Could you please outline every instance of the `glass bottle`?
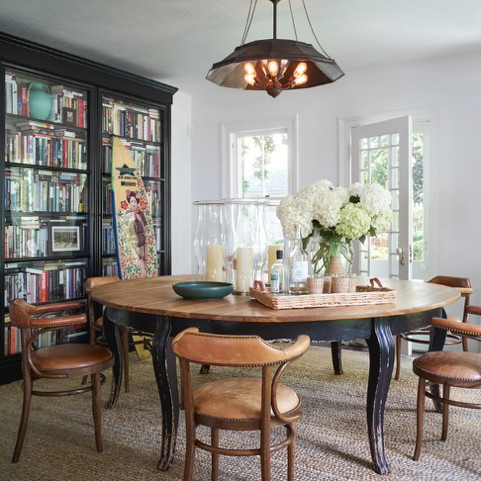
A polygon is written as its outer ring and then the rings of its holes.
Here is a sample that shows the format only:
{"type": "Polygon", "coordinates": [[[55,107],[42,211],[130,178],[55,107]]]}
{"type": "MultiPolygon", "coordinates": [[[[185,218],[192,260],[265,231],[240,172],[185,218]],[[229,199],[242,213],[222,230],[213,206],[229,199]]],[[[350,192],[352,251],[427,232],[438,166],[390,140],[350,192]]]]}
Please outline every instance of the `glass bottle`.
{"type": "Polygon", "coordinates": [[[271,294],[276,295],[281,295],[287,293],[287,282],[286,267],[283,261],[283,251],[278,250],[276,253],[276,261],[271,267],[270,282],[271,294]]]}
{"type": "Polygon", "coordinates": [[[308,261],[308,257],[303,249],[301,235],[299,226],[296,226],[296,231],[294,243],[289,259],[289,295],[296,295],[307,294],[308,261]]]}

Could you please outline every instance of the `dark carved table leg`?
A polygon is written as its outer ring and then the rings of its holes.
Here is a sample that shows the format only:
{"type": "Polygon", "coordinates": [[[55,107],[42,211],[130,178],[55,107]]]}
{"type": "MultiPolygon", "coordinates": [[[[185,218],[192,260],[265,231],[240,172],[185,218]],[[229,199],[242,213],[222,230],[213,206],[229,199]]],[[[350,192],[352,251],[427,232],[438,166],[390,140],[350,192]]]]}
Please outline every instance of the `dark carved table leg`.
{"type": "Polygon", "coordinates": [[[157,466],[160,470],[167,470],[172,465],[174,457],[179,415],[179,406],[175,356],[172,351],[170,334],[171,330],[171,318],[167,317],[159,317],[152,343],[152,361],[160,397],[162,413],[162,441],[161,456],[157,466]]]}
{"type": "Polygon", "coordinates": [[[384,439],[384,411],[393,369],[394,361],[394,342],[388,318],[378,318],[373,320],[371,337],[366,340],[369,348],[370,361],[367,400],[367,415],[368,433],[372,458],[375,471],[380,474],[388,474],[390,471],[388,463],[385,456],[384,439]]]}
{"type": "Polygon", "coordinates": [[[103,326],[105,338],[109,349],[110,349],[114,356],[115,362],[112,368],[112,378],[110,398],[105,405],[105,409],[113,409],[116,404],[120,394],[123,372],[123,358],[119,330],[118,326],[109,318],[109,310],[106,309],[103,316],[103,326]]]}
{"type": "Polygon", "coordinates": [[[336,341],[332,341],[331,344],[331,353],[334,372],[337,375],[341,375],[343,374],[342,363],[342,349],[341,342],[336,341]]]}

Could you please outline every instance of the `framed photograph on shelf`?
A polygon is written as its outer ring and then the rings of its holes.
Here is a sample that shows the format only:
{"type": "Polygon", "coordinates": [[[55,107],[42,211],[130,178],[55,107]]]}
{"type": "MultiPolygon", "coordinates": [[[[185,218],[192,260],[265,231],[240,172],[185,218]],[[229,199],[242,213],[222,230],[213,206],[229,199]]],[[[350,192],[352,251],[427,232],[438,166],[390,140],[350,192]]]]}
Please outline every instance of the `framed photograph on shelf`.
{"type": "Polygon", "coordinates": [[[66,125],[71,126],[75,126],[76,124],[76,110],[72,108],[64,107],[62,112],[63,114],[63,124],[66,125]]]}
{"type": "Polygon", "coordinates": [[[80,227],[79,226],[51,225],[51,253],[62,252],[80,251],[81,249],[80,227]]]}

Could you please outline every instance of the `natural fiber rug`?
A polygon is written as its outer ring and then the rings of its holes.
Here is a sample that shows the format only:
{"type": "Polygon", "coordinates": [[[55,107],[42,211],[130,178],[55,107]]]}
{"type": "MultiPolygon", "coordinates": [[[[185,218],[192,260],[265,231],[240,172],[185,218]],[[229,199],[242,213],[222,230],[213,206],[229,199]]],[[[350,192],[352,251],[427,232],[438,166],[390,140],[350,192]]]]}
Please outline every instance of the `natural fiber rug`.
{"type": "MultiPolygon", "coordinates": [[[[427,402],[430,411],[426,414],[424,444],[420,462],[411,461],[415,439],[416,376],[411,371],[412,360],[403,358],[401,380],[392,382],[386,410],[385,438],[387,454],[392,473],[386,477],[375,474],[371,467],[365,415],[365,400],[367,387],[368,357],[367,352],[343,351],[344,376],[333,375],[329,348],[314,347],[285,373],[282,381],[296,389],[303,401],[304,418],[299,422],[296,467],[296,481],[334,480],[481,480],[480,436],[481,432],[481,412],[452,407],[448,441],[440,442],[441,418],[431,410],[431,403],[427,402]]],[[[145,480],[181,480],[183,471],[184,427],[182,412],[175,464],[167,473],[156,470],[160,443],[159,403],[150,361],[138,361],[132,353],[131,364],[131,393],[122,393],[117,407],[111,411],[103,411],[104,454],[96,454],[91,413],[90,394],[53,399],[34,397],[27,436],[20,462],[16,466],[10,463],[20,416],[22,396],[19,382],[0,387],[0,480],[10,481],[145,480]]],[[[258,458],[220,457],[220,479],[224,481],[243,481],[260,480],[260,464],[258,458]]],[[[210,477],[210,455],[197,449],[194,480],[208,481],[210,477]]],[[[272,481],[286,480],[286,452],[282,450],[272,457],[272,481]]],[[[211,375],[194,375],[198,382],[216,378],[221,368],[213,368],[211,375]]],[[[256,441],[250,434],[242,434],[241,442],[256,441]]],[[[475,391],[461,396],[474,399],[475,391]]],[[[224,436],[224,442],[232,441],[232,436],[224,436]]],[[[108,389],[104,388],[103,397],[107,397],[108,389]]]]}

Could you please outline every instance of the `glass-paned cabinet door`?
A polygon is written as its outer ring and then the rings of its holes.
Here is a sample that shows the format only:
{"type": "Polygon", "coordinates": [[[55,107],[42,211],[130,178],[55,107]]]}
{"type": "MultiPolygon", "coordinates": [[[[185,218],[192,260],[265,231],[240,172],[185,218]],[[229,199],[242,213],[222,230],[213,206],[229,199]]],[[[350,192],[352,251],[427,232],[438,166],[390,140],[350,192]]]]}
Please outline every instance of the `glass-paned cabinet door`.
{"type": "MultiPolygon", "coordinates": [[[[90,259],[89,248],[89,211],[88,90],[62,80],[8,67],[5,71],[5,149],[2,169],[4,188],[3,211],[4,219],[3,280],[3,355],[14,354],[20,350],[19,336],[8,320],[8,304],[11,299],[22,298],[31,303],[44,303],[83,298],[90,259]]],[[[39,340],[39,345],[49,345],[65,334],[53,333],[39,340]]],[[[62,341],[81,335],[75,332],[62,341]]]]}
{"type": "Polygon", "coordinates": [[[163,219],[164,173],[162,154],[162,112],[156,105],[149,105],[137,100],[118,97],[106,92],[102,97],[102,175],[103,191],[102,245],[103,275],[119,275],[115,254],[115,242],[113,229],[111,189],[112,141],[112,135],[119,137],[122,142],[128,150],[142,177],[146,191],[152,217],[157,250],[159,258],[159,275],[163,272],[162,262],[163,238],[164,234],[162,229],[163,219]]]}

